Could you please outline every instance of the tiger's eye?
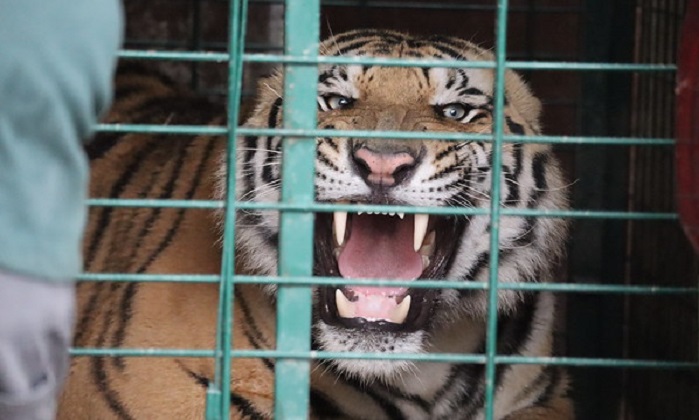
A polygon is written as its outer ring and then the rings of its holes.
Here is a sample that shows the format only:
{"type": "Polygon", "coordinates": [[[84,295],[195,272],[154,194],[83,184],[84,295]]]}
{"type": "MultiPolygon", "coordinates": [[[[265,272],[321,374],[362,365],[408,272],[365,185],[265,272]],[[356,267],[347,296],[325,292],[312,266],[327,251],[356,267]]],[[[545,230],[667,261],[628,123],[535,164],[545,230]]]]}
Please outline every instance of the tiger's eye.
{"type": "Polygon", "coordinates": [[[444,106],[441,108],[441,112],[442,116],[450,119],[459,120],[463,119],[466,115],[467,111],[465,106],[459,103],[453,103],[444,106]]]}
{"type": "Polygon", "coordinates": [[[331,110],[335,110],[347,108],[353,103],[353,100],[344,96],[338,95],[333,95],[325,98],[326,106],[331,110]]]}

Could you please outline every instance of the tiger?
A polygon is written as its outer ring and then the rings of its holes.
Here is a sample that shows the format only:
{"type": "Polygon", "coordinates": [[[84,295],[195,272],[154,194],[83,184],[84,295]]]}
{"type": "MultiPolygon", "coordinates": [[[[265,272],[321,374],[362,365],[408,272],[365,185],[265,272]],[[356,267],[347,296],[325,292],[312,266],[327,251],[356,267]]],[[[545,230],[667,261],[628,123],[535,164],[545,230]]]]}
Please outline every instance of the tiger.
{"type": "MultiPolygon", "coordinates": [[[[316,138],[315,195],[317,202],[486,209],[490,206],[493,143],[488,141],[407,140],[349,136],[316,138]]],[[[343,278],[423,279],[477,282],[489,280],[491,216],[351,212],[315,213],[313,275],[343,278]]],[[[494,118],[494,69],[467,67],[393,67],[377,65],[319,64],[317,106],[318,129],[491,134],[494,118]]],[[[325,351],[423,355],[446,353],[482,354],[486,349],[487,290],[349,286],[314,286],[313,291],[312,349],[325,351]]],[[[312,361],[309,417],[321,419],[482,419],[485,415],[485,365],[404,360],[339,360],[312,361]]],[[[152,348],[209,350],[215,347],[219,288],[217,283],[139,282],[80,282],[74,344],[81,348],[152,348]]],[[[194,419],[204,415],[206,390],[216,377],[214,359],[205,357],[98,357],[75,357],[59,406],[59,419],[194,419]]],[[[223,212],[219,210],[123,206],[91,208],[84,244],[85,271],[97,273],[220,274],[223,212]]],[[[88,147],[92,174],[90,190],[91,197],[220,200],[226,199],[227,149],[225,136],[172,134],[100,133],[88,147]]],[[[227,125],[226,108],[152,71],[125,64],[117,72],[114,103],[106,123],[227,125]]],[[[566,369],[555,365],[513,364],[496,366],[492,418],[503,420],[559,420],[575,418],[566,369]]],[[[551,281],[564,254],[568,225],[565,219],[509,215],[499,219],[499,283],[551,281]]],[[[493,61],[493,53],[468,41],[449,36],[421,36],[380,29],[359,29],[330,36],[319,45],[321,56],[379,58],[493,61]]],[[[506,142],[502,147],[501,205],[508,209],[568,209],[565,179],[550,144],[506,142]]],[[[553,293],[500,289],[497,298],[497,354],[544,358],[555,354],[557,304],[553,293]]],[[[240,201],[273,202],[280,200],[282,140],[281,136],[240,136],[237,141],[235,198],[240,201]]],[[[280,219],[277,211],[247,209],[236,214],[235,271],[239,274],[276,276],[280,219]]],[[[275,286],[235,284],[232,338],[235,349],[275,349],[275,286]]],[[[274,358],[233,358],[230,387],[231,419],[273,419],[274,358]]],[[[519,74],[505,71],[504,134],[540,135],[541,104],[519,74]]],[[[259,81],[255,101],[244,128],[277,128],[283,125],[283,73],[278,69],[259,81]]]]}

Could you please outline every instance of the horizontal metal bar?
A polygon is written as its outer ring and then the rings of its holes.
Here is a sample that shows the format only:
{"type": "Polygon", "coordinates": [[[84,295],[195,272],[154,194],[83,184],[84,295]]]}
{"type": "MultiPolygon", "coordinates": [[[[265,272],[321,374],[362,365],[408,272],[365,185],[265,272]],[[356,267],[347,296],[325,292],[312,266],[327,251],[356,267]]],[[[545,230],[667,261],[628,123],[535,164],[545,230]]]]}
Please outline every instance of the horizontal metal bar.
{"type": "MultiPolygon", "coordinates": [[[[344,137],[367,138],[390,138],[416,140],[435,139],[449,141],[473,141],[492,142],[492,135],[486,134],[434,132],[427,133],[423,132],[395,131],[347,130],[262,128],[238,127],[237,131],[240,135],[298,137],[344,137]]],[[[504,135],[502,140],[509,143],[569,144],[612,145],[670,146],[675,144],[675,140],[670,138],[601,137],[563,136],[538,136],[504,135]]],[[[126,132],[157,134],[190,135],[225,135],[229,132],[227,127],[219,126],[173,125],[139,124],[98,124],[94,128],[100,132],[126,132]]]]}
{"type": "Polygon", "coordinates": [[[150,208],[157,207],[197,209],[221,209],[225,208],[224,202],[220,200],[187,200],[165,199],[127,199],[105,198],[93,198],[87,200],[87,205],[95,207],[139,207],[150,208]]]}
{"type": "MultiPolygon", "coordinates": [[[[375,57],[353,56],[321,56],[314,58],[295,56],[267,54],[245,54],[243,58],[246,62],[311,65],[322,64],[332,64],[382,66],[410,67],[467,68],[495,68],[497,64],[493,61],[445,60],[437,59],[402,59],[375,57]]],[[[676,66],[672,64],[606,63],[545,61],[507,61],[504,67],[512,69],[545,70],[592,71],[672,72],[676,71],[676,66]]]]}
{"type": "Polygon", "coordinates": [[[213,350],[187,349],[144,348],[70,348],[70,355],[76,357],[89,356],[112,357],[188,357],[197,358],[214,357],[217,353],[213,350]]]}
{"type": "MultiPolygon", "coordinates": [[[[488,134],[433,132],[389,131],[369,130],[343,130],[309,129],[305,130],[297,129],[283,129],[261,128],[240,127],[237,132],[243,136],[249,135],[258,136],[309,137],[343,137],[366,138],[388,138],[414,140],[478,141],[487,142],[492,142],[492,135],[488,134]]],[[[503,141],[507,143],[569,144],[612,145],[642,145],[646,146],[657,145],[667,146],[675,144],[675,140],[670,138],[603,137],[563,136],[543,136],[503,135],[503,141]]]]}
{"type": "MultiPolygon", "coordinates": [[[[354,285],[384,287],[395,287],[474,290],[488,290],[488,283],[471,281],[428,280],[362,279],[356,279],[316,276],[318,277],[289,276],[283,277],[271,276],[234,275],[233,282],[239,284],[256,284],[265,285],[269,284],[311,286],[341,286],[354,285]]],[[[699,288],[677,287],[671,287],[654,285],[592,284],[560,283],[538,283],[532,282],[520,283],[509,282],[498,284],[498,289],[505,290],[530,291],[543,291],[569,293],[607,293],[661,295],[699,294],[699,288]]],[[[83,273],[76,278],[80,281],[86,281],[153,282],[190,283],[216,283],[220,281],[220,275],[177,274],[136,274],[114,273],[83,273]]]]}
{"type": "MultiPolygon", "coordinates": [[[[431,207],[389,205],[347,204],[331,204],[327,203],[301,204],[269,202],[245,202],[235,201],[235,207],[244,210],[257,210],[301,212],[332,212],[337,211],[360,212],[400,212],[410,214],[424,213],[435,215],[488,215],[491,211],[487,208],[431,207]]],[[[593,219],[650,220],[677,220],[677,213],[664,213],[582,210],[529,209],[503,208],[501,212],[502,216],[514,216],[560,218],[593,219]]],[[[215,200],[181,200],[159,199],[126,199],[103,198],[87,200],[89,206],[132,207],[161,207],[203,209],[219,209],[224,208],[224,202],[215,200]]]]}
{"type": "Polygon", "coordinates": [[[644,72],[675,72],[678,68],[673,64],[661,64],[623,63],[605,63],[583,62],[536,61],[510,61],[506,63],[506,68],[517,70],[555,70],[578,71],[605,71],[644,72]]]}
{"type": "MultiPolygon", "coordinates": [[[[391,1],[372,1],[368,2],[365,0],[325,0],[321,2],[321,6],[344,7],[375,8],[425,9],[495,12],[497,6],[491,5],[486,5],[468,4],[452,2],[391,1]]],[[[507,9],[512,12],[543,13],[579,13],[583,11],[581,7],[559,6],[534,6],[530,7],[514,6],[507,9]]],[[[283,4],[285,0],[250,0],[251,4],[259,3],[266,4],[283,4]]]]}
{"type": "Polygon", "coordinates": [[[214,62],[224,64],[228,62],[229,57],[228,53],[209,51],[173,51],[151,50],[129,49],[123,49],[118,52],[118,57],[121,59],[158,60],[167,61],[181,61],[204,62],[214,62]]]}
{"type": "MultiPolygon", "coordinates": [[[[167,48],[175,51],[184,50],[191,47],[191,42],[187,40],[176,40],[145,38],[131,38],[125,41],[124,50],[142,50],[151,49],[151,51],[167,48]]],[[[512,50],[507,52],[510,59],[538,61],[571,61],[578,57],[574,54],[569,54],[558,52],[536,51],[530,52],[522,50],[512,50]]],[[[250,53],[267,52],[283,52],[283,45],[274,43],[258,42],[246,42],[245,47],[245,51],[250,53]]],[[[221,53],[226,51],[228,44],[224,42],[208,41],[199,44],[199,48],[211,53],[221,53]]]]}
{"type": "Polygon", "coordinates": [[[221,279],[221,275],[185,274],[139,274],[117,273],[92,273],[86,272],[78,275],[76,280],[81,281],[106,282],[141,282],[164,283],[218,283],[221,279]]]}
{"type": "MultiPolygon", "coordinates": [[[[495,61],[468,61],[428,59],[424,60],[384,58],[379,57],[333,56],[306,57],[271,54],[243,54],[243,61],[255,63],[298,64],[303,65],[334,64],[410,67],[471,68],[495,68],[495,61]]],[[[640,72],[676,72],[676,66],[671,64],[605,63],[540,61],[509,61],[505,63],[505,68],[524,70],[554,70],[577,71],[617,71],[640,72]]],[[[123,49],[118,54],[119,58],[126,59],[209,62],[226,63],[229,57],[228,53],[209,51],[170,51],[123,49]]]]}
{"type": "Polygon", "coordinates": [[[169,125],[147,124],[98,124],[94,127],[97,132],[128,133],[162,134],[181,135],[227,135],[229,130],[228,127],[222,126],[185,125],[169,125]]]}
{"type": "MultiPolygon", "coordinates": [[[[329,359],[376,360],[401,360],[446,363],[484,364],[487,356],[480,354],[438,353],[419,354],[381,353],[360,353],[313,351],[308,352],[298,351],[254,350],[231,350],[231,358],[272,358],[324,360],[329,359]]],[[[496,355],[494,359],[496,364],[512,365],[519,364],[552,365],[592,367],[638,368],[655,369],[699,369],[699,363],[695,362],[637,359],[588,358],[580,357],[535,357],[500,355],[496,355]]],[[[97,356],[102,357],[179,357],[210,358],[215,356],[215,352],[211,350],[144,348],[70,348],[70,356],[79,357],[97,356]]]]}

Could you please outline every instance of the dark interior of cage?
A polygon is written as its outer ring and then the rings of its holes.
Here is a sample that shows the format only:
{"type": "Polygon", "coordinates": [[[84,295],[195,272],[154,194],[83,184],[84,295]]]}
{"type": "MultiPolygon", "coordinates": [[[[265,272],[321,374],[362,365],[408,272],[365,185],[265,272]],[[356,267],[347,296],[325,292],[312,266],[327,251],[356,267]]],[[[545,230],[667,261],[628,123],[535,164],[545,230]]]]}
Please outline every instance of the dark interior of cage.
{"type": "MultiPolygon", "coordinates": [[[[685,0],[512,0],[508,7],[507,60],[675,64],[685,0]]],[[[544,105],[542,124],[545,135],[659,138],[670,139],[674,136],[675,72],[623,72],[564,70],[529,70],[522,73],[544,105]]],[[[697,361],[697,293],[561,293],[565,316],[561,318],[561,355],[573,357],[692,362],[697,361]]],[[[696,288],[699,277],[699,263],[675,218],[630,219],[622,218],[581,218],[574,220],[567,258],[560,271],[558,282],[696,288]]],[[[568,177],[573,209],[647,213],[675,213],[674,149],[667,145],[560,144],[555,147],[568,177]]],[[[610,366],[571,366],[576,411],[579,419],[699,419],[699,375],[695,369],[610,366]]],[[[495,1],[414,1],[324,0],[319,26],[323,36],[355,28],[388,28],[418,34],[442,34],[459,36],[491,49],[495,44],[495,1]]],[[[127,0],[127,48],[226,51],[228,2],[220,0],[127,0]]],[[[250,0],[246,40],[247,53],[279,53],[283,52],[284,2],[275,0],[250,0]]],[[[225,100],[226,63],[154,62],[174,78],[215,99],[225,100]]],[[[270,70],[266,64],[246,64],[243,97],[254,94],[254,79],[270,70]]]]}

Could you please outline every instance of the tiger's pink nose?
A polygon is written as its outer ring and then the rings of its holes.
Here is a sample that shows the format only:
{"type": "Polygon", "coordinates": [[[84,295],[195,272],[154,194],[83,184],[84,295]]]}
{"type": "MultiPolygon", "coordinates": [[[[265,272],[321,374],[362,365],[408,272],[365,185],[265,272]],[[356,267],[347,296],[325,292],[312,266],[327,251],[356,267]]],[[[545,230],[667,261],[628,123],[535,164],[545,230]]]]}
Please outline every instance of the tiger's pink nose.
{"type": "Polygon", "coordinates": [[[353,154],[353,158],[357,165],[360,174],[369,185],[380,187],[390,187],[401,183],[412,171],[416,165],[416,160],[413,156],[406,152],[390,153],[384,153],[376,152],[365,147],[356,150],[353,154]]]}

